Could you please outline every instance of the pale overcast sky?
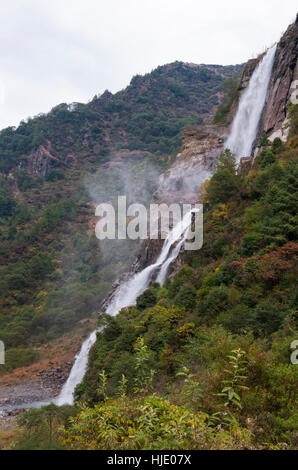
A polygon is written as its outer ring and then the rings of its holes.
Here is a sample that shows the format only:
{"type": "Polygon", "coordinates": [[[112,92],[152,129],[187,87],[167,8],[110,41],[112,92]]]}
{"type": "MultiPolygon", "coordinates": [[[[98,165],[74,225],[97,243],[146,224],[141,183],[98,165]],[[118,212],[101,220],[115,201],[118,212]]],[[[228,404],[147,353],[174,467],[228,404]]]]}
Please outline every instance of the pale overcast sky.
{"type": "Polygon", "coordinates": [[[47,111],[60,102],[88,101],[96,94],[101,93],[106,89],[115,92],[128,85],[133,75],[149,72],[157,66],[177,60],[197,63],[234,64],[243,62],[259,53],[276,41],[295,18],[297,7],[297,0],[250,0],[245,2],[238,0],[0,0],[0,128],[18,124],[20,120],[47,111]]]}

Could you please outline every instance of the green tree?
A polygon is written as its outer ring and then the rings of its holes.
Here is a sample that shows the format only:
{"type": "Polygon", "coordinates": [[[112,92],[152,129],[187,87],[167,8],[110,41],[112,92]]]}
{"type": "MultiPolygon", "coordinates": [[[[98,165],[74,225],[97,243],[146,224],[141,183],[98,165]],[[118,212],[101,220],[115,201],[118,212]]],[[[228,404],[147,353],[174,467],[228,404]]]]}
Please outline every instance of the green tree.
{"type": "Polygon", "coordinates": [[[236,173],[237,166],[236,165],[236,158],[234,154],[229,150],[231,149],[225,149],[217,158],[215,162],[215,166],[217,171],[227,169],[231,174],[235,175],[236,173]]]}

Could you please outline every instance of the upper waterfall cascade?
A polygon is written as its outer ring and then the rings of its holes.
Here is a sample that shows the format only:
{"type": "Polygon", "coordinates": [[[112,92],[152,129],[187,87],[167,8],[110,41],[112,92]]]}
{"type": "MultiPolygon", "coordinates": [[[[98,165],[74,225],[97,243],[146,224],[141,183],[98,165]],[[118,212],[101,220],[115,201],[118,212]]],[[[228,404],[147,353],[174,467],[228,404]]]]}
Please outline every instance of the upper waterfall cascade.
{"type": "Polygon", "coordinates": [[[273,45],[267,52],[254,71],[250,79],[248,86],[242,94],[236,114],[233,121],[230,134],[225,143],[225,148],[229,148],[236,156],[237,162],[239,162],[241,157],[250,156],[256,138],[261,117],[266,100],[269,85],[273,67],[277,45],[273,45]]]}

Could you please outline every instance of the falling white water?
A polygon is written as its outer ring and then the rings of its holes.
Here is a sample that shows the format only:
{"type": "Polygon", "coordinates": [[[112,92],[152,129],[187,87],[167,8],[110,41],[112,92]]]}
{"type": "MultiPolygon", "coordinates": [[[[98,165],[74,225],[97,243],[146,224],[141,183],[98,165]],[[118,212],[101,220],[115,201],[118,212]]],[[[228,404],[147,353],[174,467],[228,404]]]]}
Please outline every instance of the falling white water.
{"type": "Polygon", "coordinates": [[[162,265],[160,269],[159,273],[156,279],[156,283],[157,281],[161,286],[164,283],[166,278],[169,267],[177,257],[179,254],[182,246],[185,242],[187,238],[188,230],[187,228],[184,233],[183,237],[175,247],[170,255],[162,265]]]}
{"type": "MultiPolygon", "coordinates": [[[[165,240],[160,254],[156,262],[135,275],[120,286],[110,304],[106,310],[107,313],[113,316],[117,314],[122,308],[135,304],[137,297],[143,293],[149,285],[154,273],[160,268],[160,272],[157,279],[157,282],[163,283],[165,279],[169,266],[177,257],[183,244],[187,238],[188,230],[191,224],[192,213],[198,210],[194,209],[186,214],[183,218],[170,232],[165,240]]],[[[96,331],[94,331],[84,343],[75,361],[67,381],[64,385],[60,394],[55,401],[56,405],[71,404],[74,402],[73,393],[75,388],[82,380],[86,372],[89,352],[96,340],[96,331]]]]}
{"type": "MultiPolygon", "coordinates": [[[[48,405],[52,402],[58,406],[61,406],[67,404],[72,405],[74,402],[74,398],[73,394],[76,386],[82,381],[87,369],[88,359],[89,353],[91,348],[96,341],[96,337],[97,331],[100,331],[100,329],[92,332],[89,336],[83,343],[80,351],[76,356],[75,361],[71,370],[70,374],[61,391],[59,395],[56,399],[28,403],[24,403],[19,405],[7,406],[4,407],[6,411],[11,409],[24,408],[39,408],[43,406],[48,405]]],[[[5,417],[5,413],[0,409],[0,419],[1,417],[1,412],[5,417]]]]}
{"type": "MultiPolygon", "coordinates": [[[[254,71],[247,88],[242,95],[232,126],[230,134],[225,144],[225,148],[229,148],[236,156],[238,163],[241,157],[250,155],[256,137],[261,116],[264,106],[270,81],[276,50],[276,45],[269,49],[254,71]]],[[[160,254],[156,262],[135,275],[118,288],[106,311],[110,315],[115,316],[122,308],[135,304],[137,297],[143,293],[150,284],[153,274],[159,269],[156,281],[162,285],[166,278],[169,266],[177,257],[187,237],[188,229],[191,223],[192,212],[189,212],[173,229],[168,235],[164,243],[160,254]]],[[[87,366],[89,352],[96,339],[96,332],[93,332],[83,344],[80,352],[76,359],[68,379],[56,401],[56,404],[73,403],[73,392],[76,386],[83,379],[87,366]]]]}
{"type": "Polygon", "coordinates": [[[161,284],[164,282],[168,267],[175,260],[179,253],[182,245],[187,237],[188,230],[191,224],[192,214],[196,209],[187,213],[180,222],[176,224],[174,228],[170,232],[165,240],[160,254],[156,262],[135,275],[125,283],[120,286],[115,296],[112,300],[106,311],[110,315],[114,316],[124,307],[135,304],[137,297],[145,291],[149,285],[154,273],[160,268],[160,272],[157,278],[157,282],[161,284]],[[182,239],[173,250],[170,254],[171,248],[179,241],[182,236],[182,239]]]}
{"type": "Polygon", "coordinates": [[[53,402],[57,405],[60,406],[64,404],[73,404],[74,400],[73,393],[75,388],[82,380],[85,374],[87,367],[89,352],[96,340],[96,335],[97,331],[93,331],[89,337],[83,342],[81,349],[78,355],[77,355],[69,376],[61,391],[59,397],[53,402]]]}
{"type": "Polygon", "coordinates": [[[225,144],[225,148],[229,148],[236,156],[237,162],[239,162],[241,157],[250,156],[257,133],[260,120],[266,99],[268,89],[269,85],[277,46],[275,45],[269,49],[253,73],[248,86],[242,94],[236,114],[233,121],[230,134],[225,144]]]}

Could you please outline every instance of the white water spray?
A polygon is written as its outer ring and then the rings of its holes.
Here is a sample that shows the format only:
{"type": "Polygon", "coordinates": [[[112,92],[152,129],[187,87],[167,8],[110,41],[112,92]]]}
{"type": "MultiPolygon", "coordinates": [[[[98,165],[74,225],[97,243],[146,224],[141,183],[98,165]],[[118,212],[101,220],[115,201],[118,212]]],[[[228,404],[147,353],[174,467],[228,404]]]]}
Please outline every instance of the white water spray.
{"type": "Polygon", "coordinates": [[[186,240],[192,217],[194,210],[186,214],[180,222],[176,224],[174,228],[170,231],[164,243],[160,254],[156,262],[135,275],[125,283],[120,286],[116,294],[105,312],[113,316],[117,314],[122,308],[135,304],[137,297],[143,293],[146,290],[150,283],[153,275],[159,268],[160,272],[156,280],[161,284],[164,282],[169,265],[176,259],[180,251],[181,246],[186,240]],[[182,239],[173,250],[170,254],[171,248],[179,241],[182,236],[182,239]]]}
{"type": "Polygon", "coordinates": [[[73,393],[76,386],[82,381],[86,371],[87,367],[89,352],[96,340],[96,335],[97,331],[93,331],[89,337],[83,342],[81,349],[78,355],[77,355],[69,376],[61,391],[59,397],[53,402],[59,406],[66,404],[73,404],[74,400],[73,393]]]}
{"type": "Polygon", "coordinates": [[[236,156],[237,162],[239,162],[241,157],[250,156],[257,133],[260,120],[266,99],[269,85],[277,46],[275,45],[269,49],[254,71],[248,86],[242,94],[236,114],[233,121],[230,134],[225,144],[225,148],[229,148],[236,156]]]}
{"type": "MultiPolygon", "coordinates": [[[[165,240],[160,254],[156,262],[145,268],[119,287],[105,312],[114,317],[122,308],[135,304],[137,297],[143,293],[150,284],[153,275],[159,268],[160,270],[156,281],[162,284],[166,277],[169,266],[177,257],[183,244],[186,241],[192,218],[192,213],[199,209],[194,209],[185,215],[181,221],[171,230],[165,240]]],[[[55,401],[56,405],[71,404],[74,402],[73,393],[75,388],[82,380],[86,372],[89,352],[96,340],[96,331],[94,331],[83,344],[81,350],[77,356],[67,381],[64,385],[60,394],[55,401]]]]}

